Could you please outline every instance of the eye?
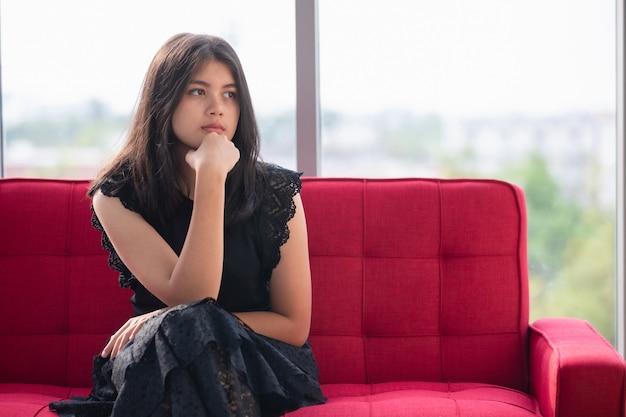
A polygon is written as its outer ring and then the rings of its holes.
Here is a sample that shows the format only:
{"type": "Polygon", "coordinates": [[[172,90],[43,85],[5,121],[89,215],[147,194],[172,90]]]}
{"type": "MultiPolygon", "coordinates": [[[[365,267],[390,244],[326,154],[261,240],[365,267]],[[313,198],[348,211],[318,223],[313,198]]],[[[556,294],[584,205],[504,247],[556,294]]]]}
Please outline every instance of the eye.
{"type": "Polygon", "coordinates": [[[205,91],[203,89],[199,88],[194,88],[189,91],[190,96],[191,95],[204,95],[205,93],[205,91]]]}
{"type": "Polygon", "coordinates": [[[237,93],[234,91],[228,91],[224,93],[224,97],[225,97],[229,99],[236,99],[237,97],[237,93]]]}

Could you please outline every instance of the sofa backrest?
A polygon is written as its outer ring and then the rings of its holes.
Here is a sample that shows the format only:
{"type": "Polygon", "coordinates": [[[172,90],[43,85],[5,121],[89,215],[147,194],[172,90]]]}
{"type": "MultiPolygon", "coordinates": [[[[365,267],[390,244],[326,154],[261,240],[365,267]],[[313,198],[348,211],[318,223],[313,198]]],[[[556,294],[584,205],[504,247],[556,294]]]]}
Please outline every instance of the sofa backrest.
{"type": "Polygon", "coordinates": [[[312,326],[310,340],[319,363],[321,380],[325,383],[379,383],[404,380],[490,383],[527,390],[527,365],[526,344],[528,321],[528,302],[525,205],[522,190],[510,183],[488,180],[364,179],[305,178],[302,193],[308,226],[313,290],[312,326]]]}
{"type": "MultiPolygon", "coordinates": [[[[303,178],[302,197],[308,222],[313,291],[313,319],[310,339],[319,364],[322,383],[371,383],[408,380],[431,381],[467,381],[493,383],[520,389],[526,389],[526,339],[528,316],[525,209],[521,190],[508,183],[486,180],[437,180],[417,179],[377,180],[303,178]]],[[[0,368],[0,381],[89,386],[92,357],[102,349],[105,339],[131,316],[130,290],[121,290],[117,283],[117,274],[108,267],[106,252],[100,247],[100,236],[91,225],[86,181],[54,180],[0,179],[0,368]]]]}
{"type": "Polygon", "coordinates": [[[86,196],[88,183],[84,181],[21,179],[1,179],[0,187],[0,382],[53,384],[57,385],[90,386],[92,359],[104,346],[104,341],[133,314],[129,299],[132,293],[121,289],[117,283],[117,274],[108,267],[107,254],[101,247],[99,234],[91,225],[90,203],[86,196]]]}

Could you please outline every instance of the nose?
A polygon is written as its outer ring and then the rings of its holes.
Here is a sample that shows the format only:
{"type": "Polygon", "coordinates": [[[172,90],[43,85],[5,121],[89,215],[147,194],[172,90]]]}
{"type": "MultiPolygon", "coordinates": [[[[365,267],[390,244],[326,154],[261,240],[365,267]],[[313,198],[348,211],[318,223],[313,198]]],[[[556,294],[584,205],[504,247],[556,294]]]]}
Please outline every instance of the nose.
{"type": "Polygon", "coordinates": [[[220,99],[220,97],[211,97],[211,98],[207,100],[207,102],[206,113],[212,115],[222,115],[223,113],[223,105],[220,99]]]}

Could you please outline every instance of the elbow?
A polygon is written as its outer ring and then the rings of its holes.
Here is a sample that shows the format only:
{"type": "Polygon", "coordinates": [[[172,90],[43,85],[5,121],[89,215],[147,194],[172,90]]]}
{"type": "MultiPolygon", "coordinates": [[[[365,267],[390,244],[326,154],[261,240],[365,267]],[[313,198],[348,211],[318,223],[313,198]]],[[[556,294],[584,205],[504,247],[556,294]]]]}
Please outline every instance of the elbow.
{"type": "Polygon", "coordinates": [[[283,340],[287,343],[297,347],[302,347],[308,340],[308,333],[307,335],[303,335],[291,334],[283,340]]]}
{"type": "Polygon", "coordinates": [[[296,329],[292,333],[290,339],[290,343],[296,346],[300,347],[304,345],[308,340],[310,332],[310,321],[306,321],[305,323],[301,323],[296,326],[296,329]]]}
{"type": "Polygon", "coordinates": [[[308,340],[308,334],[304,337],[295,338],[292,344],[298,347],[301,347],[305,345],[305,344],[308,340]]]}
{"type": "Polygon", "coordinates": [[[276,318],[280,318],[271,325],[271,331],[268,327],[266,336],[274,337],[286,343],[299,347],[303,346],[307,341],[309,337],[310,327],[310,318],[306,316],[297,316],[299,315],[290,316],[274,312],[276,318]]]}

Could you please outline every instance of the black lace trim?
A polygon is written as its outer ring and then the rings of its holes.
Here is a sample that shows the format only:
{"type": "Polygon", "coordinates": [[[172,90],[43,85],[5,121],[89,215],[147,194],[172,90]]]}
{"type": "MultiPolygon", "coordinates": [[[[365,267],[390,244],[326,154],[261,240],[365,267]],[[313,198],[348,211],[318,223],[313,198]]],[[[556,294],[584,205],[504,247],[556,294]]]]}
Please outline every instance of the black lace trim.
{"type": "Polygon", "coordinates": [[[130,287],[136,278],[125,265],[120,258],[113,246],[109,238],[101,224],[92,206],[92,224],[95,229],[102,233],[101,240],[101,245],[103,249],[109,252],[108,261],[109,267],[120,273],[118,279],[119,283],[122,288],[130,287]]]}
{"type": "MultiPolygon", "coordinates": [[[[95,229],[102,233],[101,240],[101,244],[102,248],[109,252],[108,261],[110,268],[120,273],[118,280],[121,288],[131,287],[137,279],[122,261],[113,246],[109,238],[101,224],[92,206],[92,224],[95,229]]],[[[132,196],[126,190],[123,185],[119,185],[125,183],[124,179],[127,173],[123,172],[102,183],[100,190],[103,194],[110,197],[118,197],[125,208],[138,213],[138,210],[132,196]]]]}
{"type": "Polygon", "coordinates": [[[261,229],[262,235],[261,237],[267,246],[270,259],[269,264],[270,269],[274,269],[280,260],[280,248],[289,238],[290,232],[287,225],[288,221],[294,217],[296,209],[293,197],[300,193],[302,184],[300,179],[301,173],[285,169],[276,165],[267,164],[266,173],[267,183],[262,205],[262,209],[267,219],[264,223],[266,230],[261,229]]]}

